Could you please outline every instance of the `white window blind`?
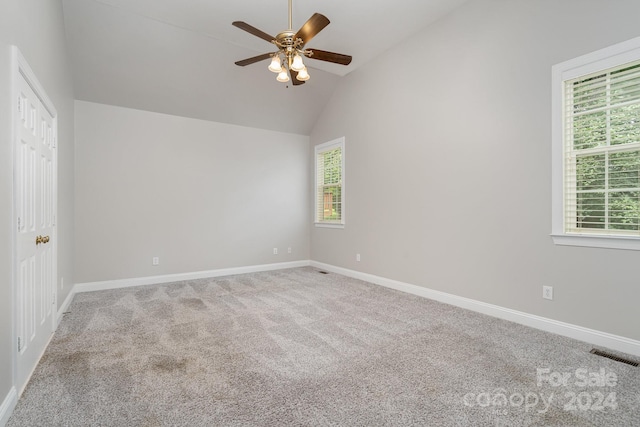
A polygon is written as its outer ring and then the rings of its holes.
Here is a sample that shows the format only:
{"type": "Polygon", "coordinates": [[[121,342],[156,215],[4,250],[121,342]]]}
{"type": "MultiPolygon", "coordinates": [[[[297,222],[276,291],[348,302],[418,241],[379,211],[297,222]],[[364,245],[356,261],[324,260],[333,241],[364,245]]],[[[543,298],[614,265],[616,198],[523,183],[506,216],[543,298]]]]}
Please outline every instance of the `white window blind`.
{"type": "Polygon", "coordinates": [[[333,225],[344,225],[344,137],[340,139],[316,146],[315,151],[316,175],[316,211],[315,220],[316,224],[333,225]]]}
{"type": "Polygon", "coordinates": [[[640,60],[573,79],[564,82],[564,160],[564,227],[566,233],[626,236],[640,236],[640,60]]]}

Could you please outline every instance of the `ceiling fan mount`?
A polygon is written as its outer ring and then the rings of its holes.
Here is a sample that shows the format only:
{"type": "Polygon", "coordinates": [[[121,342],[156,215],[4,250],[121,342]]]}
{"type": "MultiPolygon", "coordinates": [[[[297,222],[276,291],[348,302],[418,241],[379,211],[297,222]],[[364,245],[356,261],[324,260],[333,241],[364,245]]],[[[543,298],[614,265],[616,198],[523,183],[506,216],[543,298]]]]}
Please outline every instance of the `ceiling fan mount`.
{"type": "Polygon", "coordinates": [[[300,49],[304,43],[301,38],[295,38],[296,33],[291,30],[286,30],[279,33],[275,36],[273,43],[282,49],[300,49]]]}
{"type": "Polygon", "coordinates": [[[348,65],[352,61],[352,56],[315,49],[305,49],[305,45],[331,22],[323,14],[315,13],[296,33],[292,29],[292,0],[289,0],[289,29],[279,33],[274,37],[242,21],[234,21],[232,25],[275,45],[279,51],[267,53],[235,62],[236,65],[245,66],[267,59],[271,58],[269,70],[278,73],[277,80],[283,82],[292,81],[293,85],[300,85],[310,78],[306,67],[302,61],[303,57],[344,65],[348,65]]]}

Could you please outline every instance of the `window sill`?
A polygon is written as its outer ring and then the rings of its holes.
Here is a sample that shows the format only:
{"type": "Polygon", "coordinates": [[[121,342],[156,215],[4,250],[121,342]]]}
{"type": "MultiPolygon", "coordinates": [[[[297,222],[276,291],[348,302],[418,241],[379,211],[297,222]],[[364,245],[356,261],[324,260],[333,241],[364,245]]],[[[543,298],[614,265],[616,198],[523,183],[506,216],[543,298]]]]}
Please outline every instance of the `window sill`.
{"type": "Polygon", "coordinates": [[[320,228],[329,228],[340,229],[344,229],[345,225],[344,224],[336,223],[315,223],[315,227],[320,228]]]}
{"type": "Polygon", "coordinates": [[[640,238],[636,237],[583,235],[575,234],[551,234],[554,244],[565,246],[573,246],[599,248],[633,250],[640,250],[640,238]]]}

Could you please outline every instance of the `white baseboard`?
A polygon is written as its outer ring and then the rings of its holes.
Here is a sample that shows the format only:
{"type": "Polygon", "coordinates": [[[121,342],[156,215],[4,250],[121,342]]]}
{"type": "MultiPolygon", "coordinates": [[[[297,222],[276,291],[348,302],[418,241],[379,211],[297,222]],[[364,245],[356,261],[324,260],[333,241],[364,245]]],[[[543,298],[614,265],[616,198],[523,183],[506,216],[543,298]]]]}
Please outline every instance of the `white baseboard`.
{"type": "Polygon", "coordinates": [[[430,299],[531,327],[593,344],[633,355],[640,356],[640,341],[635,340],[571,324],[522,312],[427,288],[348,269],[318,262],[310,261],[311,266],[339,274],[430,299]]]}
{"type": "Polygon", "coordinates": [[[17,392],[15,388],[16,387],[12,387],[0,406],[0,427],[4,427],[7,423],[17,403],[17,392]]]}
{"type": "Polygon", "coordinates": [[[71,289],[65,300],[58,310],[57,314],[56,323],[56,330],[59,325],[64,313],[67,311],[76,293],[76,289],[75,284],[71,289]]]}
{"type": "Polygon", "coordinates": [[[250,266],[238,267],[196,272],[173,274],[114,280],[82,283],[76,284],[71,292],[78,293],[121,288],[145,285],[159,284],[187,280],[191,280],[224,276],[276,270],[309,266],[311,262],[308,260],[250,266]]]}

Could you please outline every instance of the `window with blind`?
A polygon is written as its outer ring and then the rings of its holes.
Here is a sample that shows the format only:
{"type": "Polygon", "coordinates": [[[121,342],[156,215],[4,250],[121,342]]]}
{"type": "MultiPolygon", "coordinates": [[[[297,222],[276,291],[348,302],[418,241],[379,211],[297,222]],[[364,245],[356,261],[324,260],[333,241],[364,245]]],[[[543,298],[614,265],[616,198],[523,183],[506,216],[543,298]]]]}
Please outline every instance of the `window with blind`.
{"type": "Polygon", "coordinates": [[[316,195],[315,212],[315,222],[317,226],[338,227],[344,227],[344,137],[336,140],[315,146],[316,195]]]}
{"type": "Polygon", "coordinates": [[[640,249],[640,41],[632,44],[627,43],[583,57],[584,65],[574,60],[555,80],[560,85],[561,105],[560,113],[562,174],[562,230],[554,230],[554,237],[573,237],[572,243],[554,241],[565,244],[633,249],[640,249]]]}

